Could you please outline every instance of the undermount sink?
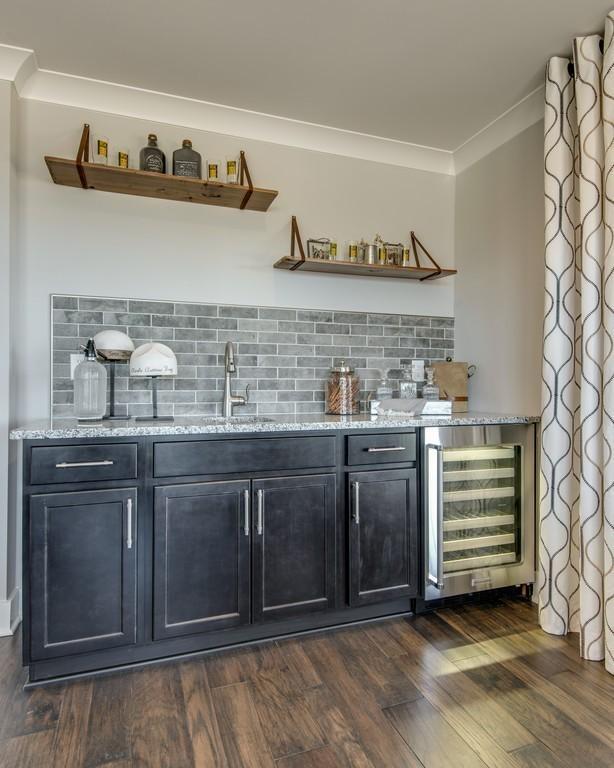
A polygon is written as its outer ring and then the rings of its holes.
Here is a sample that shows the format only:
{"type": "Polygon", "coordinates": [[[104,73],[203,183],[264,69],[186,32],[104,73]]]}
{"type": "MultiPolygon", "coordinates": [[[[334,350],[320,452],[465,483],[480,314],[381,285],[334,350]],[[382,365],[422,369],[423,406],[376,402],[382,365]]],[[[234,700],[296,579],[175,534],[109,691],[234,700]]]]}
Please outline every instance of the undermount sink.
{"type": "Polygon", "coordinates": [[[220,416],[211,416],[209,417],[203,417],[201,421],[208,424],[215,425],[220,425],[231,424],[242,425],[257,424],[271,422],[271,418],[259,416],[232,416],[227,418],[220,416]]]}

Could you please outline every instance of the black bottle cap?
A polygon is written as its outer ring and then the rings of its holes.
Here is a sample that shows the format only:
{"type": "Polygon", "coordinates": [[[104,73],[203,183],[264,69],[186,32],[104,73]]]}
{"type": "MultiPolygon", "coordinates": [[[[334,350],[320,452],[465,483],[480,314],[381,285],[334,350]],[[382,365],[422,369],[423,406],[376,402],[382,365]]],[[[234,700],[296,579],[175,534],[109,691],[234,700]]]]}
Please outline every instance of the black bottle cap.
{"type": "Polygon", "coordinates": [[[151,142],[156,143],[157,141],[157,135],[152,133],[148,135],[148,140],[151,144],[151,142]]]}
{"type": "Polygon", "coordinates": [[[192,147],[192,143],[190,139],[184,139],[183,142],[183,147],[192,147]]]}
{"type": "Polygon", "coordinates": [[[97,356],[96,350],[93,338],[89,338],[87,343],[84,348],[84,355],[85,359],[91,359],[95,360],[97,356]]]}

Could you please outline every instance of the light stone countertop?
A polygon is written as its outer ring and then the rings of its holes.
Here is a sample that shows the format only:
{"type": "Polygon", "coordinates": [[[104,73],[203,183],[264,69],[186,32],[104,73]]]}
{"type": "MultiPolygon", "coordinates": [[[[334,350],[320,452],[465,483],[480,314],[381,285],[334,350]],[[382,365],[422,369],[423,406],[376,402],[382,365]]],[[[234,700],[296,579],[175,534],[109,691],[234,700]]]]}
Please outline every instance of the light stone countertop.
{"type": "Polygon", "coordinates": [[[44,420],[13,429],[10,433],[10,439],[16,440],[63,439],[213,434],[239,434],[342,430],[390,429],[408,427],[455,426],[472,426],[534,423],[540,421],[538,416],[468,412],[442,417],[432,417],[385,416],[373,417],[366,415],[347,417],[321,415],[271,418],[237,416],[227,420],[220,417],[176,417],[174,421],[146,422],[133,420],[79,424],[76,419],[64,419],[44,420]]]}

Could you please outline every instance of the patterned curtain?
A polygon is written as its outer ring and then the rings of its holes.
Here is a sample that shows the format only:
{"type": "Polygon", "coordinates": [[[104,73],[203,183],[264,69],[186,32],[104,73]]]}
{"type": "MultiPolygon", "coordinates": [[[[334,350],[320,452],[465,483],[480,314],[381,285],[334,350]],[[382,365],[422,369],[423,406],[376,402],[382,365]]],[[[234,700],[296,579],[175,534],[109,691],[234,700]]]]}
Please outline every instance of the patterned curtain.
{"type": "Polygon", "coordinates": [[[542,389],[539,612],[542,629],[554,634],[579,632],[581,657],[605,662],[607,670],[614,674],[614,204],[614,11],[607,19],[604,40],[594,35],[575,39],[572,60],[556,57],[549,61],[546,73],[545,135],[546,281],[542,389]]]}

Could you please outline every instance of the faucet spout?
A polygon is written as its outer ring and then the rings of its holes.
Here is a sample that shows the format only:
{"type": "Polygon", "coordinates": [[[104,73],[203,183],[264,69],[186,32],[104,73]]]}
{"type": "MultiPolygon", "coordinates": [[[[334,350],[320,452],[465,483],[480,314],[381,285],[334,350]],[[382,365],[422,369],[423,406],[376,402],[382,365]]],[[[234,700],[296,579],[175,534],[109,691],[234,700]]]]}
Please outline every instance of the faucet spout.
{"type": "Polygon", "coordinates": [[[248,403],[249,384],[246,388],[245,396],[232,394],[231,375],[236,372],[234,353],[234,347],[231,341],[227,341],[225,349],[225,371],[223,401],[223,414],[224,418],[232,418],[234,405],[244,405],[248,403]]]}

